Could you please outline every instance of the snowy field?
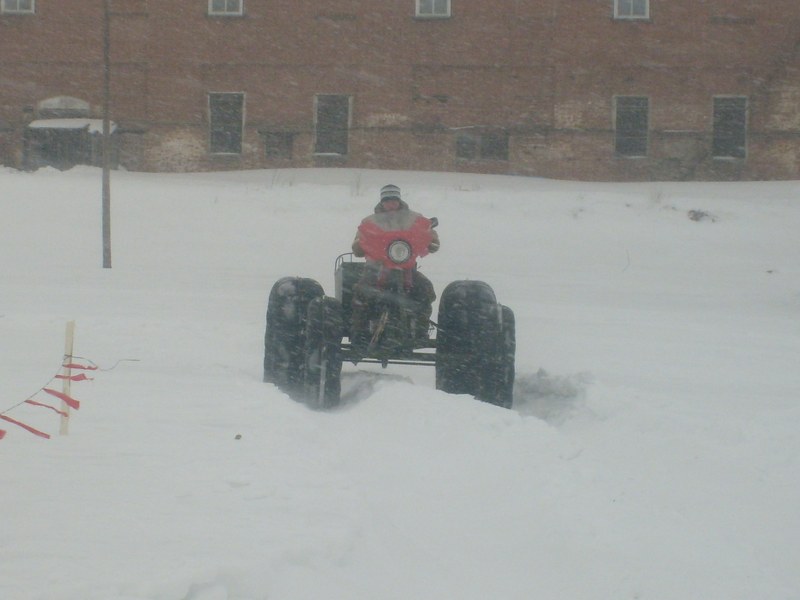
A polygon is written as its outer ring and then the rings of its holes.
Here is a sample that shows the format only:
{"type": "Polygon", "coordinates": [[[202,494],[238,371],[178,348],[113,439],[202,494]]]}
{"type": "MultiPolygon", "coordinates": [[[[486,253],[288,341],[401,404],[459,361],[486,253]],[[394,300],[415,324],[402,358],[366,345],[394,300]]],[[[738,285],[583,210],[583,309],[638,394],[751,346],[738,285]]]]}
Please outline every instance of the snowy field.
{"type": "Polygon", "coordinates": [[[91,168],[23,173],[0,168],[0,413],[52,435],[49,441],[3,420],[0,444],[0,600],[797,600],[800,587],[800,182],[721,184],[594,184],[489,176],[337,170],[262,171],[184,175],[112,173],[112,269],[102,269],[100,171],[91,168]],[[383,183],[397,183],[413,209],[439,218],[442,250],[420,265],[439,291],[452,279],[484,279],[516,314],[518,347],[515,404],[511,411],[435,391],[430,367],[344,366],[342,408],[329,413],[312,412],[261,380],[265,304],[272,282],[286,274],[314,277],[332,294],[334,258],[348,249],[358,221],[370,212],[383,183]],[[71,414],[69,436],[59,436],[59,415],[23,400],[58,403],[42,392],[62,363],[66,322],[76,322],[75,354],[100,365],[92,381],[71,384],[81,408],[71,414]]]}

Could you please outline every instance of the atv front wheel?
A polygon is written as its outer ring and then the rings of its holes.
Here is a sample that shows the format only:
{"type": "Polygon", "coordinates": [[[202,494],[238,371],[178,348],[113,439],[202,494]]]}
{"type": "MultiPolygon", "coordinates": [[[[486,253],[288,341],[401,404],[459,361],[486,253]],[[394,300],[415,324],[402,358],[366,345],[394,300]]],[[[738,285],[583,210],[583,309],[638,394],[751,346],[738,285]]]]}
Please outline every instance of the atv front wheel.
{"type": "Polygon", "coordinates": [[[263,381],[274,384],[292,397],[298,397],[303,387],[303,371],[305,344],[305,328],[309,302],[324,295],[323,287],[313,279],[294,277],[284,277],[273,285],[269,297],[266,318],[264,364],[263,381]]]}
{"type": "Polygon", "coordinates": [[[515,320],[511,309],[497,303],[494,292],[488,284],[478,281],[457,281],[448,285],[443,292],[439,307],[436,362],[436,388],[446,392],[457,394],[469,394],[480,400],[506,408],[511,408],[513,397],[515,342],[515,320]]]}
{"type": "Polygon", "coordinates": [[[341,384],[340,383],[342,363],[341,352],[341,342],[343,335],[342,307],[338,301],[329,297],[319,297],[309,303],[306,325],[306,338],[304,360],[304,387],[303,398],[311,408],[321,410],[333,408],[339,405],[341,384]]]}

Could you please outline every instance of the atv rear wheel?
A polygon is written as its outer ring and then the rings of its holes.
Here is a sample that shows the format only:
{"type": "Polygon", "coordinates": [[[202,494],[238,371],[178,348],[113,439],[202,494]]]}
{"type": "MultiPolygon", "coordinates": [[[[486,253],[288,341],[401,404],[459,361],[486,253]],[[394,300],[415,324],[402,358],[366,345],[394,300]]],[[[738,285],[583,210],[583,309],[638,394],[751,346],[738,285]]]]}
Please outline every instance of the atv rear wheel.
{"type": "Polygon", "coordinates": [[[446,287],[441,297],[438,320],[436,367],[436,388],[449,393],[472,395],[480,400],[510,409],[513,399],[515,340],[515,322],[513,313],[509,307],[498,304],[492,288],[487,283],[476,281],[456,281],[446,287]]]}
{"type": "Polygon", "coordinates": [[[342,359],[341,354],[341,342],[344,330],[341,304],[332,297],[320,297],[311,301],[308,307],[304,359],[304,383],[303,399],[312,408],[321,410],[337,407],[340,401],[342,359]]]}
{"type": "Polygon", "coordinates": [[[292,397],[299,397],[303,384],[303,373],[305,342],[305,330],[308,306],[313,299],[323,296],[324,292],[322,286],[313,279],[294,277],[284,277],[273,285],[269,297],[266,318],[264,365],[263,381],[276,385],[292,397]]]}

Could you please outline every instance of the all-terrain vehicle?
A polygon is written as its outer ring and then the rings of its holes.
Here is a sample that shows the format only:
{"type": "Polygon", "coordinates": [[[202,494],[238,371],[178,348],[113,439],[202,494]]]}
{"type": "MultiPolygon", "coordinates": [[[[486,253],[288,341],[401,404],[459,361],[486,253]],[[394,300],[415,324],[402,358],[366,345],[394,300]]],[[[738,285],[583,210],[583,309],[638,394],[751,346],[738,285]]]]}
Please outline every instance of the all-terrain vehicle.
{"type": "Polygon", "coordinates": [[[383,231],[362,231],[361,242],[367,261],[356,260],[351,253],[339,255],[335,263],[335,298],[326,296],[321,285],[312,279],[286,276],[274,284],[269,295],[266,317],[264,368],[264,381],[275,384],[292,397],[316,409],[334,408],[340,402],[342,364],[364,362],[436,366],[436,388],[449,393],[472,395],[480,400],[507,408],[511,408],[514,382],[515,324],[513,310],[497,302],[492,288],[482,281],[456,280],[445,287],[440,299],[437,321],[420,322],[420,314],[425,312],[410,291],[418,258],[425,255],[437,219],[425,220],[426,225],[409,230],[383,231]],[[365,304],[362,331],[354,331],[352,314],[355,294],[365,304]],[[366,269],[379,269],[377,277],[365,277],[366,269]]]}

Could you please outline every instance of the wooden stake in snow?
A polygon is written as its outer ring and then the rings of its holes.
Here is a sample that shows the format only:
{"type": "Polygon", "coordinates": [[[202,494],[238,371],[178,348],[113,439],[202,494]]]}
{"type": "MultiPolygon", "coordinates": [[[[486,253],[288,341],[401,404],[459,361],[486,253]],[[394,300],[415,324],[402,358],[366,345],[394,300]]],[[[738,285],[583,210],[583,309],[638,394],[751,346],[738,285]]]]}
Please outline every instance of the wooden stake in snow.
{"type": "MultiPolygon", "coordinates": [[[[73,352],[75,321],[69,321],[66,326],[65,343],[65,348],[64,355],[67,360],[67,365],[71,363],[73,352]]],[[[62,401],[61,408],[64,414],[60,418],[60,435],[68,435],[70,407],[63,399],[62,401]]],[[[67,366],[64,375],[62,391],[66,396],[70,396],[71,388],[71,367],[67,366]]]]}

